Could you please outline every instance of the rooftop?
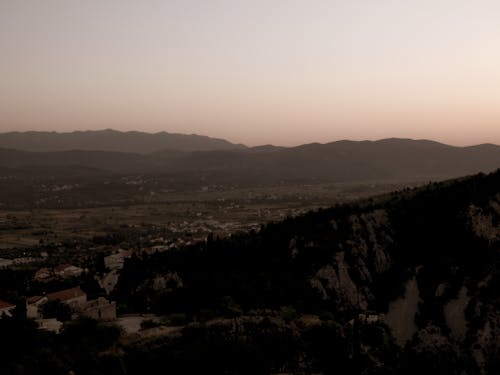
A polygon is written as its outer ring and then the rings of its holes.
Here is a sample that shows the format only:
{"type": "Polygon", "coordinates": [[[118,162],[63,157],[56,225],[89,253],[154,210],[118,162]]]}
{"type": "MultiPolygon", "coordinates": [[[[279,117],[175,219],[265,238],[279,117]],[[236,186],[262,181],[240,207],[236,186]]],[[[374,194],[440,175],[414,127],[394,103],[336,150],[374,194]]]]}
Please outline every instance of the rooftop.
{"type": "Polygon", "coordinates": [[[79,288],[81,287],[76,287],[68,289],[48,294],[47,295],[48,300],[51,301],[55,300],[66,301],[75,298],[83,296],[86,296],[86,293],[79,288]]]}
{"type": "Polygon", "coordinates": [[[5,301],[1,300],[0,301],[0,309],[10,308],[11,307],[15,307],[15,305],[5,301]]]}

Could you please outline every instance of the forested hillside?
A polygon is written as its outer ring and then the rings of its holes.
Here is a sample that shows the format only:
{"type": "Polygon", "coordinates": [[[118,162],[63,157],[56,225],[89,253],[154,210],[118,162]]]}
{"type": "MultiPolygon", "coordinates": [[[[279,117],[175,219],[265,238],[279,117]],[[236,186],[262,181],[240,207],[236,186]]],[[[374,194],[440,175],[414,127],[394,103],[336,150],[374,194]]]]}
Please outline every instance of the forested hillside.
{"type": "MultiPolygon", "coordinates": [[[[438,373],[499,373],[500,325],[499,271],[500,251],[500,172],[452,181],[432,184],[424,188],[394,193],[387,197],[337,207],[263,226],[259,232],[233,236],[228,239],[213,239],[186,249],[158,254],[144,259],[134,258],[127,264],[119,285],[117,297],[124,307],[136,311],[152,311],[163,314],[183,313],[189,321],[209,321],[222,317],[236,319],[219,321],[218,325],[196,326],[204,340],[211,340],[216,326],[225,332],[221,340],[235,340],[241,344],[239,355],[248,355],[241,363],[241,370],[252,357],[247,351],[259,350],[253,336],[245,327],[260,316],[272,316],[279,332],[290,330],[294,347],[283,358],[277,353],[270,355],[279,365],[265,364],[278,371],[281,367],[293,372],[317,370],[352,373],[362,369],[362,373],[393,372],[420,373],[424,371],[438,373]],[[317,332],[307,324],[307,317],[318,317],[317,332]],[[309,341],[309,329],[320,335],[323,342],[309,341]],[[155,281],[164,280],[165,288],[154,288],[155,281]],[[366,319],[375,321],[368,325],[361,323],[366,319]]],[[[226,355],[210,345],[214,357],[226,355]]],[[[173,344],[158,347],[158,355],[173,344]]],[[[203,353],[182,353],[189,357],[203,353]]]]}

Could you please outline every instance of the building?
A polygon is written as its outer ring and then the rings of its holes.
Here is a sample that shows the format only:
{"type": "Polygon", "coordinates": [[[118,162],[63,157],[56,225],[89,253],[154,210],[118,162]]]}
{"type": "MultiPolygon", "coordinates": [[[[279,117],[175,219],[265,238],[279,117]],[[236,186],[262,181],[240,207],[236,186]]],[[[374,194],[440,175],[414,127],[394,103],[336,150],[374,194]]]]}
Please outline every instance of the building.
{"type": "Polygon", "coordinates": [[[64,264],[59,266],[54,269],[54,274],[57,276],[64,278],[73,277],[77,277],[81,275],[83,271],[83,269],[69,264],[64,264]]]}
{"type": "Polygon", "coordinates": [[[102,297],[97,298],[99,299],[88,301],[85,308],[82,312],[82,316],[83,315],[96,320],[111,321],[116,319],[116,302],[110,302],[106,299],[102,297]]]}
{"type": "Polygon", "coordinates": [[[26,301],[27,317],[31,319],[37,319],[41,318],[42,315],[40,311],[40,306],[41,306],[49,300],[46,296],[34,296],[33,297],[29,297],[26,301]]]}
{"type": "Polygon", "coordinates": [[[128,251],[120,249],[119,249],[117,253],[104,257],[104,263],[106,268],[110,270],[115,270],[122,269],[124,264],[125,259],[131,257],[132,254],[132,250],[128,250],[128,251]]]}
{"type": "Polygon", "coordinates": [[[81,310],[85,308],[87,303],[87,296],[85,292],[80,289],[80,287],[72,288],[56,292],[48,294],[46,296],[48,301],[59,301],[66,304],[70,307],[75,310],[81,310]]]}
{"type": "Polygon", "coordinates": [[[12,315],[12,312],[16,306],[16,305],[10,303],[2,300],[0,300],[0,318],[1,318],[5,315],[9,317],[13,316],[12,315]]]}
{"type": "Polygon", "coordinates": [[[37,261],[37,259],[32,257],[20,257],[22,258],[17,258],[13,259],[13,265],[20,265],[25,264],[32,263],[37,261]]]}
{"type": "Polygon", "coordinates": [[[51,276],[51,272],[49,268],[43,267],[45,268],[40,268],[35,274],[34,279],[37,281],[44,281],[48,280],[51,276]]]}
{"type": "Polygon", "coordinates": [[[63,323],[54,318],[50,318],[52,319],[40,319],[36,320],[39,329],[56,333],[56,334],[59,333],[63,325],[63,323]]]}

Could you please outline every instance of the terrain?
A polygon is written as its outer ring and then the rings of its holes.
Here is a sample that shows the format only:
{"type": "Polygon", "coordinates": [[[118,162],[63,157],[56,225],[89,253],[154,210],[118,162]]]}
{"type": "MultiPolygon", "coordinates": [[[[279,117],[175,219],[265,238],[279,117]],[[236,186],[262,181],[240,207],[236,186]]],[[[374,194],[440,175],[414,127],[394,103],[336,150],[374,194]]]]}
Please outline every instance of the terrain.
{"type": "Polygon", "coordinates": [[[79,189],[72,184],[54,180],[32,185],[33,180],[8,186],[12,189],[10,195],[4,193],[0,213],[0,249],[24,248],[41,243],[49,244],[75,238],[90,239],[97,235],[105,235],[118,230],[123,226],[144,227],[166,227],[177,233],[177,237],[191,236],[202,241],[212,232],[224,237],[241,230],[258,229],[262,223],[281,220],[289,216],[295,216],[315,208],[328,207],[337,202],[346,202],[414,185],[408,183],[378,184],[283,184],[250,187],[229,185],[204,186],[191,188],[161,189],[154,179],[132,178],[128,179],[117,179],[112,183],[79,189]]]}
{"type": "MultiPolygon", "coordinates": [[[[191,145],[166,149],[168,133],[145,145],[138,142],[135,152],[122,152],[106,142],[73,150],[70,142],[53,134],[43,135],[60,142],[52,149],[0,149],[0,331],[5,339],[0,342],[1,373],[11,374],[129,374],[157,373],[157,369],[174,374],[207,373],[263,374],[276,373],[313,374],[500,374],[500,302],[497,290],[500,284],[500,169],[500,146],[453,147],[430,141],[397,139],[359,142],[343,141],[286,148],[269,145],[252,148],[212,139],[184,137],[191,145]],[[59,301],[42,306],[36,319],[28,318],[30,302],[68,290],[79,289],[92,301],[107,300],[115,313],[113,319],[90,318],[59,301]],[[67,267],[74,272],[68,275],[59,271],[67,267]]],[[[110,138],[144,136],[109,132],[110,138]]]]}
{"type": "MultiPolygon", "coordinates": [[[[72,176],[101,177],[107,174],[134,174],[167,176],[173,180],[206,181],[210,183],[265,184],[281,182],[347,182],[429,180],[444,179],[469,174],[494,170],[500,164],[500,146],[486,144],[468,147],[455,147],[425,140],[387,139],[376,141],[338,141],[325,144],[308,144],[288,148],[269,146],[250,148],[230,144],[226,141],[213,141],[209,149],[197,143],[198,136],[183,136],[190,140],[195,137],[189,148],[183,147],[180,141],[177,145],[165,140],[166,135],[135,135],[140,139],[134,139],[134,134],[111,132],[117,137],[116,144],[121,137],[130,137],[138,146],[143,136],[155,141],[155,146],[138,153],[133,153],[134,147],[127,148],[127,152],[116,152],[115,142],[108,144],[96,141],[77,149],[73,148],[73,143],[69,141],[44,152],[23,151],[14,147],[22,147],[14,142],[1,142],[2,136],[8,138],[9,134],[0,135],[0,173],[4,176],[72,176]]],[[[43,135],[58,141],[64,134],[43,135]]],[[[45,148],[50,147],[51,141],[39,142],[45,148]]],[[[17,133],[19,137],[29,135],[25,133],[17,133]]],[[[92,133],[97,139],[101,139],[100,135],[92,133]]]]}
{"type": "Polygon", "coordinates": [[[124,132],[108,129],[97,131],[77,131],[69,133],[45,132],[18,132],[0,133],[0,148],[5,148],[29,151],[58,151],[81,150],[114,151],[118,152],[149,153],[169,149],[182,151],[236,149],[245,147],[241,145],[233,144],[225,140],[203,136],[161,132],[154,134],[136,131],[124,132]]]}
{"type": "MultiPolygon", "coordinates": [[[[274,362],[260,364],[262,373],[273,371],[343,373],[406,373],[491,374],[499,372],[500,336],[500,302],[498,294],[500,251],[500,171],[490,175],[481,175],[391,194],[387,197],[340,205],[264,226],[257,232],[201,243],[179,251],[168,252],[128,261],[116,290],[117,301],[126,301],[137,309],[148,309],[163,314],[182,312],[196,321],[208,322],[196,327],[196,339],[183,335],[181,340],[203,340],[208,346],[214,339],[217,346],[207,354],[202,351],[191,353],[181,351],[180,357],[170,357],[173,368],[185,358],[200,356],[218,370],[245,372],[237,363],[218,364],[231,345],[245,363],[252,363],[252,350],[258,350],[261,332],[252,325],[265,324],[259,319],[267,315],[271,338],[284,341],[282,349],[270,348],[269,360],[274,362]],[[164,289],[153,289],[154,282],[159,276],[171,281],[174,274],[176,281],[164,289]],[[315,327],[319,336],[310,341],[315,327]],[[225,319],[212,322],[219,315],[225,319]]],[[[160,358],[171,350],[179,350],[180,343],[155,338],[142,340],[140,345],[153,345],[155,351],[149,353],[149,358],[160,358]]]]}
{"type": "MultiPolygon", "coordinates": [[[[47,137],[50,141],[40,141],[44,148],[55,147],[49,151],[36,151],[26,146],[30,151],[0,148],[0,209],[76,208],[129,205],[177,201],[182,194],[186,197],[204,192],[217,192],[222,196],[238,190],[252,189],[274,195],[273,190],[279,189],[282,194],[285,186],[294,191],[303,190],[306,195],[315,194],[324,187],[339,191],[356,187],[410,185],[435,181],[481,172],[486,173],[492,171],[500,165],[500,146],[486,144],[468,147],[454,147],[426,140],[390,139],[375,141],[340,141],[323,144],[310,144],[287,148],[269,145],[251,148],[208,138],[208,145],[198,143],[199,136],[183,136],[189,147],[181,142],[173,144],[169,140],[172,135],[103,131],[111,134],[114,141],[89,143],[80,149],[71,149],[90,137],[108,139],[99,132],[92,132],[61,134],[15,133],[16,137],[47,137]],[[122,136],[139,146],[144,136],[155,145],[136,153],[114,151],[122,136]]],[[[14,142],[6,141],[0,145],[22,147],[14,142]]],[[[9,133],[0,136],[8,139],[15,136],[9,133]]]]}
{"type": "MultiPolygon", "coordinates": [[[[119,314],[148,314],[137,333],[124,333],[109,324],[78,320],[67,323],[61,334],[41,333],[18,317],[0,321],[11,345],[2,347],[2,354],[9,353],[3,361],[9,369],[20,368],[22,373],[63,373],[79,369],[81,373],[139,374],[160,368],[171,373],[235,373],[416,374],[491,374],[499,372],[500,344],[500,302],[498,293],[500,253],[500,171],[391,192],[338,204],[330,208],[320,208],[227,236],[210,233],[204,241],[158,247],[158,251],[136,251],[125,263],[110,297],[117,301],[119,314]],[[26,339],[39,344],[25,347],[26,339]]],[[[84,238],[30,248],[47,252],[48,259],[86,252],[80,259],[96,276],[100,274],[99,255],[106,251],[102,244],[139,249],[167,239],[167,225],[142,232],[131,226],[110,237],[84,238]],[[162,230],[162,240],[156,239],[162,230]]],[[[20,275],[29,275],[31,266],[20,266],[4,276],[0,293],[28,295],[41,286],[36,283],[25,283],[20,275]]],[[[86,276],[85,281],[73,280],[91,293],[100,293],[86,276]]]]}

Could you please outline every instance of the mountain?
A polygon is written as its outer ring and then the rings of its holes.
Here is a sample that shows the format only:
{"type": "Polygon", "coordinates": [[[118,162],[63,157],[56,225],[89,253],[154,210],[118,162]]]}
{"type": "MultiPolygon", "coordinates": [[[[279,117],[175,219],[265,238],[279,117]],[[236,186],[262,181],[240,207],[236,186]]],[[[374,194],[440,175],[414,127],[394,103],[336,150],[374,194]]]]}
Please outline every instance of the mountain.
{"type": "Polygon", "coordinates": [[[133,373],[148,372],[161,364],[170,373],[208,372],[213,373],[423,374],[498,374],[500,369],[500,188],[500,170],[495,173],[430,184],[426,187],[392,193],[387,196],[324,209],[280,222],[263,225],[260,231],[236,235],[223,239],[209,237],[207,241],[184,248],[130,259],[125,264],[114,297],[131,311],[181,315],[188,320],[182,331],[169,332],[129,343],[122,348],[123,359],[133,373]]]}
{"type": "Polygon", "coordinates": [[[145,154],[167,149],[186,151],[194,151],[244,149],[245,146],[231,143],[226,140],[197,135],[174,134],[163,132],[153,134],[135,131],[123,132],[108,129],[99,131],[77,131],[69,133],[45,132],[18,132],[0,133],[0,148],[5,148],[36,152],[45,151],[89,150],[102,151],[113,151],[145,154]]]}
{"type": "Polygon", "coordinates": [[[195,176],[236,182],[273,183],[284,181],[322,181],[345,182],[376,181],[431,180],[450,178],[480,172],[488,172],[500,167],[500,146],[486,144],[469,147],[455,147],[431,141],[403,139],[386,139],[378,141],[340,141],[324,144],[308,144],[296,147],[286,148],[267,146],[234,150],[192,151],[165,150],[147,154],[123,153],[104,151],[29,152],[4,149],[0,151],[0,168],[44,167],[44,171],[51,166],[77,166],[95,168],[114,173],[152,173],[195,176]]]}
{"type": "Polygon", "coordinates": [[[112,171],[119,172],[133,170],[138,170],[152,166],[148,158],[138,154],[114,152],[102,151],[82,151],[78,150],[72,151],[46,152],[30,152],[6,149],[0,149],[0,165],[5,167],[14,168],[24,168],[29,167],[36,171],[37,167],[48,171],[52,168],[72,167],[77,166],[96,169],[109,172],[112,171]]]}

